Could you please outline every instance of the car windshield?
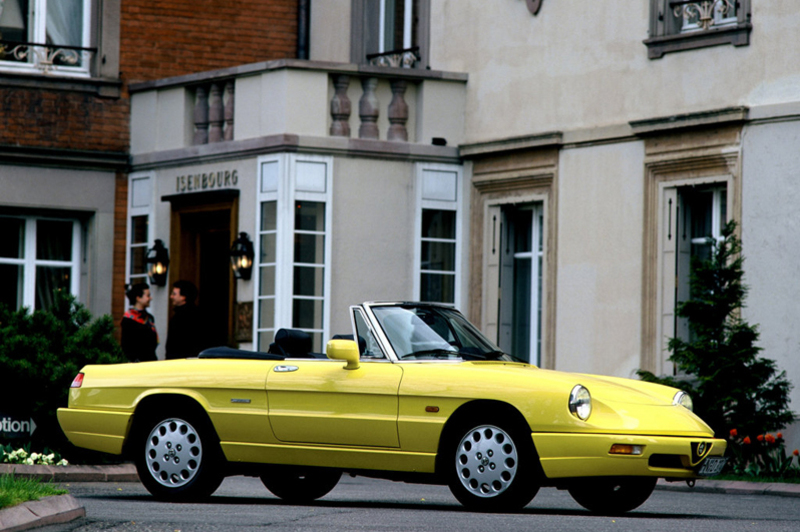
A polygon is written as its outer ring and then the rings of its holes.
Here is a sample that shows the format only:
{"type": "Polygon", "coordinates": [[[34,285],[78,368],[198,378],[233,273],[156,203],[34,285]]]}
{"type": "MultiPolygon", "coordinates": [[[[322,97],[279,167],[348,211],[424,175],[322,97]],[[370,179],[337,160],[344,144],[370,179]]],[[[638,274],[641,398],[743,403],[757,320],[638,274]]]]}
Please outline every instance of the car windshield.
{"type": "Polygon", "coordinates": [[[400,305],[396,306],[373,306],[372,310],[399,359],[446,359],[523,361],[503,352],[487,339],[455,309],[425,305],[400,305]]]}

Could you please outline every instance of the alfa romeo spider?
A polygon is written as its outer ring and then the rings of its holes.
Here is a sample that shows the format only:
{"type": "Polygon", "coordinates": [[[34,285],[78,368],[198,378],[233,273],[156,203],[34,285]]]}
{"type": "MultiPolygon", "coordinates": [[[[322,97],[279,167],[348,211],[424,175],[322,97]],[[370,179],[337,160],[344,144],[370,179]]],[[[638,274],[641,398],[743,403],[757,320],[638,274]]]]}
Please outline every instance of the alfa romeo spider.
{"type": "Polygon", "coordinates": [[[365,303],[350,308],[352,332],[328,341],[325,354],[312,352],[311,336],[300,330],[279,329],[267,353],[214,347],[191,359],[84,367],[71,385],[68,406],[57,411],[61,428],[76,446],[127,457],[135,462],[141,481],[154,496],[170,501],[199,499],[213,494],[225,476],[241,474],[260,477],[267,489],[284,500],[308,503],[333,490],[343,473],[404,481],[448,485],[455,497],[468,508],[484,511],[515,510],[527,505],[543,485],[566,489],[579,504],[593,512],[617,514],[639,507],[652,493],[658,478],[687,481],[719,473],[725,461],[726,440],[713,438],[713,430],[692,412],[690,396],[677,389],[630,379],[544,370],[501,351],[453,307],[421,303],[365,303]]]}

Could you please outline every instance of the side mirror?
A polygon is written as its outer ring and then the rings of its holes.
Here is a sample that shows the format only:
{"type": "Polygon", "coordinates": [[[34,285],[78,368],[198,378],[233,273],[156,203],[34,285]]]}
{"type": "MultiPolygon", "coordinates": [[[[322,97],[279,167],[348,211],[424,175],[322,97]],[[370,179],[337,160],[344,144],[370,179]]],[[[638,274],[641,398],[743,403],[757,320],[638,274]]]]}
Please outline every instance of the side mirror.
{"type": "Polygon", "coordinates": [[[358,345],[355,341],[349,340],[340,340],[331,340],[327,343],[326,350],[326,354],[329,359],[336,360],[342,360],[347,361],[344,369],[351,370],[360,368],[360,354],[358,345]]]}

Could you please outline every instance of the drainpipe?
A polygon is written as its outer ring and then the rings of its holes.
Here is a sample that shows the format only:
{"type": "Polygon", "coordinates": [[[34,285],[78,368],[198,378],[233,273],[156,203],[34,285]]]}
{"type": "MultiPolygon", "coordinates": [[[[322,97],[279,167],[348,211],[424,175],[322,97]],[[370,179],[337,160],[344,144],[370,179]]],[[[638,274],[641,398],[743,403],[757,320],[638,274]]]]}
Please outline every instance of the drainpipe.
{"type": "Polygon", "coordinates": [[[297,58],[300,59],[305,60],[309,59],[310,9],[311,0],[298,0],[298,29],[297,52],[297,58]]]}

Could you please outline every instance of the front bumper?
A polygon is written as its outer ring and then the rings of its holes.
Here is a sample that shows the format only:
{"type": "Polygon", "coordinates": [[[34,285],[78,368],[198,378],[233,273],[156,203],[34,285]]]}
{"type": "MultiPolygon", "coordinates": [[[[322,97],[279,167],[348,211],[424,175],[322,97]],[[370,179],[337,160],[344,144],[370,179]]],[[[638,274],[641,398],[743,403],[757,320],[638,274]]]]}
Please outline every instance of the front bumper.
{"type": "Polygon", "coordinates": [[[698,478],[697,471],[709,456],[724,456],[727,444],[726,440],[698,437],[647,436],[603,434],[567,434],[533,433],[532,437],[545,474],[549,479],[603,476],[645,476],[684,479],[698,478]],[[609,454],[613,444],[635,445],[643,447],[640,455],[609,454]]]}

